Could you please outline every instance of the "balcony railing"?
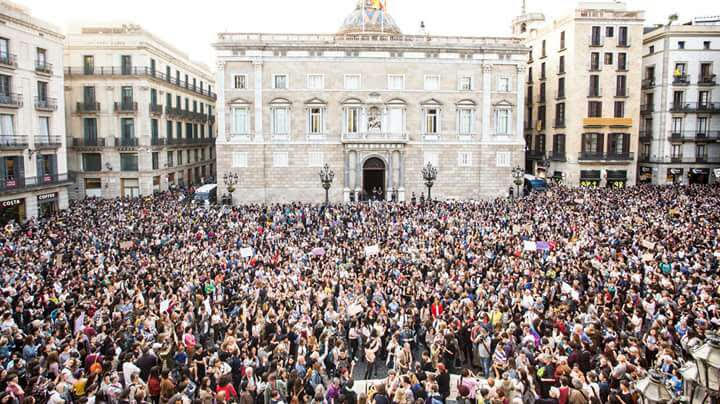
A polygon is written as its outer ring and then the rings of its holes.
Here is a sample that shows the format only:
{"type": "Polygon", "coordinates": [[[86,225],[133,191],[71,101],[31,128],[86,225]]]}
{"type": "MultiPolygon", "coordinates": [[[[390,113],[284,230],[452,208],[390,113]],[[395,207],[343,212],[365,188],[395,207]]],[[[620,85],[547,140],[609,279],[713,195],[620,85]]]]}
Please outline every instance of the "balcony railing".
{"type": "Polygon", "coordinates": [[[151,137],[151,145],[154,146],[161,146],[165,145],[165,138],[153,137],[151,137]]]}
{"type": "Polygon", "coordinates": [[[35,136],[34,141],[36,148],[58,148],[62,146],[62,136],[47,135],[49,136],[35,136]]]}
{"type": "Polygon", "coordinates": [[[163,111],[163,107],[162,105],[150,103],[149,106],[149,110],[150,114],[155,115],[162,115],[163,111]]]}
{"type": "Polygon", "coordinates": [[[0,106],[7,108],[19,108],[23,106],[23,94],[7,93],[5,94],[0,94],[0,106]]]}
{"type": "Polygon", "coordinates": [[[647,141],[652,139],[653,134],[652,130],[641,130],[639,133],[639,137],[640,141],[647,141]]]}
{"type": "Polygon", "coordinates": [[[653,78],[647,78],[642,80],[642,89],[650,89],[654,87],[655,85],[655,79],[653,78]]]}
{"type": "Polygon", "coordinates": [[[554,122],[554,126],[552,127],[556,128],[561,129],[566,127],[565,121],[564,119],[560,120],[556,119],[554,122]]]}
{"type": "Polygon", "coordinates": [[[9,192],[14,191],[19,191],[30,188],[36,188],[51,185],[61,184],[71,182],[72,178],[67,173],[61,174],[50,174],[34,177],[24,177],[21,172],[19,175],[14,176],[0,177],[0,190],[9,192]]]}
{"type": "MultiPolygon", "coordinates": [[[[358,132],[356,133],[342,133],[342,141],[352,141],[375,140],[407,141],[409,136],[405,133],[372,132],[358,132]]],[[[424,133],[423,138],[428,140],[439,139],[440,137],[440,133],[424,133]]]]}
{"type": "Polygon", "coordinates": [[[197,138],[169,138],[165,139],[165,143],[170,146],[193,145],[210,144],[214,143],[215,139],[211,137],[201,137],[197,138]]]}
{"type": "Polygon", "coordinates": [[[698,83],[699,86],[715,86],[716,84],[716,77],[715,73],[710,75],[704,75],[699,78],[698,83]]]}
{"type": "Polygon", "coordinates": [[[14,54],[7,53],[3,52],[0,52],[0,66],[13,69],[17,68],[17,56],[14,54]]]}
{"type": "Polygon", "coordinates": [[[616,92],[615,97],[629,97],[629,94],[627,88],[618,88],[616,92]]]}
{"type": "Polygon", "coordinates": [[[673,85],[680,86],[686,86],[690,84],[690,75],[684,74],[680,74],[682,75],[677,75],[673,77],[673,85]]]}
{"type": "Polygon", "coordinates": [[[588,97],[601,97],[601,95],[602,93],[600,88],[590,88],[588,92],[588,97]]]}
{"type": "Polygon", "coordinates": [[[58,108],[58,104],[57,99],[53,98],[45,98],[35,97],[35,106],[36,110],[45,111],[56,111],[58,108]]]}
{"type": "Polygon", "coordinates": [[[528,150],[526,153],[528,159],[535,160],[541,160],[545,158],[546,152],[545,150],[536,150],[532,149],[534,150],[528,150]]]}
{"type": "Polygon", "coordinates": [[[120,102],[115,102],[114,105],[114,111],[120,113],[133,113],[137,112],[138,109],[137,102],[129,101],[124,101],[120,102]]]}
{"type": "Polygon", "coordinates": [[[80,148],[100,148],[105,147],[106,143],[105,138],[74,138],[72,143],[73,147],[80,148]]]}
{"type": "Polygon", "coordinates": [[[692,112],[715,113],[720,113],[720,102],[673,102],[670,109],[671,112],[692,112]]]}
{"type": "Polygon", "coordinates": [[[105,67],[85,66],[79,67],[65,67],[65,76],[80,76],[84,75],[105,76],[123,76],[127,75],[148,77],[166,82],[172,85],[192,92],[201,96],[207,97],[216,101],[217,95],[206,88],[202,88],[189,82],[180,80],[176,77],[170,76],[156,70],[151,69],[150,67],[116,66],[105,67]]]}
{"type": "Polygon", "coordinates": [[[28,137],[24,136],[6,136],[0,135],[0,149],[7,150],[20,150],[24,149],[28,147],[29,143],[28,137]]]}
{"type": "Polygon", "coordinates": [[[549,155],[549,160],[559,162],[564,162],[567,160],[566,155],[564,151],[551,151],[549,155]]]}
{"type": "Polygon", "coordinates": [[[673,131],[668,138],[672,141],[698,141],[702,142],[709,141],[716,141],[720,140],[720,131],[673,131]]]}
{"type": "Polygon", "coordinates": [[[678,154],[670,157],[670,162],[673,163],[682,163],[683,161],[683,156],[682,154],[678,154]]]}
{"type": "Polygon", "coordinates": [[[654,104],[642,104],[640,108],[641,115],[642,114],[646,114],[650,113],[654,111],[654,104]]]}
{"type": "Polygon", "coordinates": [[[580,152],[578,159],[580,161],[630,161],[634,160],[634,153],[608,153],[586,152],[580,152]]]}
{"type": "Polygon", "coordinates": [[[100,112],[101,104],[98,102],[77,102],[76,107],[76,112],[79,114],[92,114],[100,112]]]}
{"type": "Polygon", "coordinates": [[[137,137],[134,137],[124,136],[119,138],[115,138],[115,147],[119,148],[132,147],[136,147],[139,145],[139,141],[137,137]]]}
{"type": "Polygon", "coordinates": [[[53,65],[49,63],[46,61],[40,60],[36,60],[35,63],[35,71],[39,73],[47,75],[51,75],[53,70],[53,65]]]}

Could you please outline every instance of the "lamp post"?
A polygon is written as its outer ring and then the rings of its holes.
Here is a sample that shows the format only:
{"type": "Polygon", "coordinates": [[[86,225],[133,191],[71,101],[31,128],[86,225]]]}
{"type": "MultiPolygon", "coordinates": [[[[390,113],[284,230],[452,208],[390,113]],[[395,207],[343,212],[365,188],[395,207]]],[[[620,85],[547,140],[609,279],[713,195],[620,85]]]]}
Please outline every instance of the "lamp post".
{"type": "Polygon", "coordinates": [[[705,391],[705,396],[703,403],[710,397],[712,404],[717,404],[720,400],[720,337],[716,335],[709,335],[703,344],[691,351],[691,355],[694,359],[697,371],[697,382],[705,391]]]}
{"type": "Polygon", "coordinates": [[[514,183],[516,186],[517,193],[516,194],[519,199],[520,195],[520,186],[522,185],[525,172],[524,171],[520,166],[518,166],[512,170],[512,176],[514,179],[514,183]]]}
{"type": "Polygon", "coordinates": [[[645,404],[658,403],[669,403],[673,398],[672,394],[663,381],[663,375],[659,372],[655,370],[650,370],[645,378],[637,381],[636,388],[640,394],[645,404]]]}
{"type": "Polygon", "coordinates": [[[227,199],[232,206],[232,196],[235,190],[235,185],[237,185],[239,177],[238,177],[237,173],[225,173],[223,176],[223,182],[226,187],[229,194],[227,199]]]}
{"type": "Polygon", "coordinates": [[[325,205],[327,206],[329,203],[329,190],[333,181],[335,173],[330,169],[329,164],[325,164],[319,173],[322,185],[325,190],[325,205]]]}
{"type": "Polygon", "coordinates": [[[422,168],[421,172],[426,186],[428,190],[428,200],[431,200],[431,189],[434,184],[434,182],[437,178],[438,173],[438,169],[433,166],[431,162],[428,162],[426,166],[422,168]]]}

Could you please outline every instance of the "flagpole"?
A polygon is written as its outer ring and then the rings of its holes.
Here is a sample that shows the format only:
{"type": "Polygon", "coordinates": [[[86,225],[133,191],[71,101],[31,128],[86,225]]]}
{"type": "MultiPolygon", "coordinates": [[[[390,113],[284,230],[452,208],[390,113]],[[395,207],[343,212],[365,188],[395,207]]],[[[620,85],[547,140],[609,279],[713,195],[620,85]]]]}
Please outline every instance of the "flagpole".
{"type": "Polygon", "coordinates": [[[365,28],[366,12],[366,0],[361,0],[362,14],[362,31],[365,32],[365,28]]]}

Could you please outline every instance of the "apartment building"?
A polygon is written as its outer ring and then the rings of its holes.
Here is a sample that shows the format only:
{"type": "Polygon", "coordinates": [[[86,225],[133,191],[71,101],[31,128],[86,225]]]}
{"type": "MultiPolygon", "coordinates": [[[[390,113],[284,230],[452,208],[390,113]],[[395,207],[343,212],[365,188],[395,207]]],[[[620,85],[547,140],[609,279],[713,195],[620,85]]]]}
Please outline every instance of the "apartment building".
{"type": "Polygon", "coordinates": [[[639,126],[640,87],[642,58],[643,11],[628,11],[622,2],[580,2],[570,14],[546,24],[541,14],[525,14],[513,21],[513,33],[522,37],[531,49],[527,72],[525,116],[526,171],[541,176],[546,176],[570,186],[606,186],[623,187],[636,184],[636,154],[639,126]]]}
{"type": "Polygon", "coordinates": [[[45,22],[34,18],[27,9],[7,1],[0,1],[0,226],[12,221],[19,223],[34,217],[44,217],[67,207],[69,178],[66,163],[66,151],[63,92],[63,37],[56,28],[45,22]]]}
{"type": "Polygon", "coordinates": [[[73,197],[131,197],[148,195],[176,186],[190,186],[213,180],[215,173],[215,99],[213,76],[207,66],[191,61],[186,54],[137,25],[127,24],[108,26],[85,26],[72,28],[67,36],[65,52],[65,99],[68,106],[66,116],[69,149],[68,162],[77,179],[73,197]]]}
{"type": "Polygon", "coordinates": [[[643,183],[664,184],[705,184],[718,182],[713,170],[720,167],[720,89],[717,78],[720,68],[720,17],[696,18],[687,24],[658,26],[646,29],[643,41],[643,71],[639,168],[639,181],[643,183]]]}
{"type": "MultiPolygon", "coordinates": [[[[426,191],[422,170],[429,162],[439,173],[432,189],[432,198],[481,199],[507,195],[512,183],[511,167],[523,164],[522,110],[527,50],[518,39],[421,35],[404,35],[383,3],[360,0],[335,34],[292,34],[220,33],[215,46],[220,66],[216,80],[219,88],[218,113],[218,177],[226,173],[237,174],[241,179],[233,198],[237,202],[323,201],[325,196],[318,173],[325,163],[337,174],[329,195],[333,202],[356,201],[378,192],[387,200],[407,200],[426,191]]],[[[218,184],[220,194],[226,194],[225,184],[218,184]]]]}

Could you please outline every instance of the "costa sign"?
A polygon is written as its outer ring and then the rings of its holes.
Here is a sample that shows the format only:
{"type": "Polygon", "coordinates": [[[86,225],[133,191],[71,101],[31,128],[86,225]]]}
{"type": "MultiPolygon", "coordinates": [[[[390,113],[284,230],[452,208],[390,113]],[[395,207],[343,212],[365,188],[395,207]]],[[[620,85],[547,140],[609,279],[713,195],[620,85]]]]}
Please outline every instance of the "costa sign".
{"type": "Polygon", "coordinates": [[[0,206],[4,207],[2,208],[7,208],[16,206],[22,204],[22,200],[20,199],[14,199],[12,200],[8,200],[0,202],[0,206]]]}

